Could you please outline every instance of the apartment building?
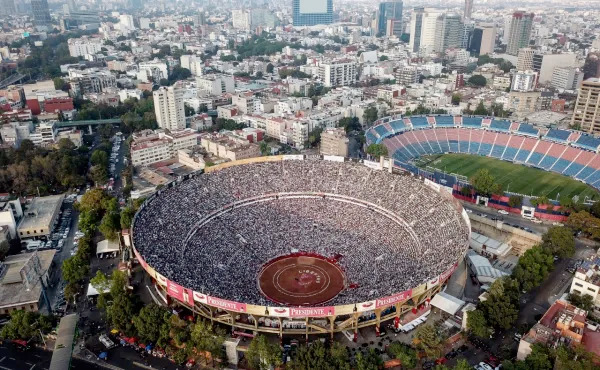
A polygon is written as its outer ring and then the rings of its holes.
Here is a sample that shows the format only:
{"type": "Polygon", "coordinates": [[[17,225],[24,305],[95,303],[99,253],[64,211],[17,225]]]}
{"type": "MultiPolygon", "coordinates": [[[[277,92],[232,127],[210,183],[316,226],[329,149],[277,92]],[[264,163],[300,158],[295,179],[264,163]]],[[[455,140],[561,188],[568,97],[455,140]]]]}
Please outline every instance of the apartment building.
{"type": "Polygon", "coordinates": [[[332,60],[321,62],[319,65],[319,78],[326,87],[348,86],[357,82],[357,67],[356,62],[350,59],[339,59],[337,60],[332,60]]]}
{"type": "Polygon", "coordinates": [[[591,78],[582,82],[580,86],[576,103],[574,108],[574,112],[571,121],[571,126],[579,126],[581,130],[595,134],[600,132],[600,80],[597,78],[591,78]]]}
{"type": "Polygon", "coordinates": [[[212,134],[205,134],[201,136],[201,146],[208,152],[218,157],[228,159],[232,161],[256,157],[260,156],[260,146],[245,139],[231,135],[216,133],[212,134]]]}
{"type": "Polygon", "coordinates": [[[191,129],[183,129],[185,130],[172,131],[167,133],[161,130],[154,131],[150,130],[146,130],[136,134],[133,138],[130,150],[132,161],[133,166],[142,166],[170,159],[176,156],[179,150],[188,149],[192,148],[198,145],[199,134],[195,131],[191,129]]]}
{"type": "Polygon", "coordinates": [[[197,89],[199,97],[212,96],[216,96],[221,95],[225,93],[235,93],[235,81],[232,75],[217,75],[213,74],[211,75],[200,76],[196,78],[197,89]]]}
{"type": "Polygon", "coordinates": [[[156,118],[158,124],[160,128],[171,130],[180,130],[185,128],[186,123],[183,97],[184,95],[184,90],[178,85],[173,85],[175,86],[162,87],[153,92],[154,105],[156,118]]]}
{"type": "Polygon", "coordinates": [[[340,127],[341,128],[336,128],[328,129],[322,132],[321,135],[320,154],[325,155],[332,155],[337,156],[348,157],[349,140],[344,129],[340,127]]]}

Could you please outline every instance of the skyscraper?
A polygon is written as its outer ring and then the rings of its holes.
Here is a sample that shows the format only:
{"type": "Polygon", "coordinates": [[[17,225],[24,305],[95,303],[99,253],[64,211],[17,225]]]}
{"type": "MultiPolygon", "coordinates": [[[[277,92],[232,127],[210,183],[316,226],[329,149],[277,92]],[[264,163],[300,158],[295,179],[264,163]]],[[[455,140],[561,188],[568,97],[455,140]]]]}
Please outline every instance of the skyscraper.
{"type": "Polygon", "coordinates": [[[442,15],[442,16],[438,23],[441,28],[440,33],[442,37],[438,39],[441,43],[437,46],[435,51],[442,52],[450,48],[461,48],[463,35],[462,33],[463,29],[463,23],[459,14],[453,13],[447,13],[442,15]]]}
{"type": "Polygon", "coordinates": [[[403,4],[402,0],[396,0],[392,1],[388,1],[380,3],[377,15],[377,32],[381,34],[385,34],[389,36],[395,36],[400,37],[402,33],[402,18],[403,4]]]}
{"type": "Polygon", "coordinates": [[[471,19],[473,6],[473,0],[465,0],[465,4],[464,9],[463,19],[471,19]]]}
{"type": "Polygon", "coordinates": [[[496,34],[496,30],[494,26],[479,26],[474,28],[472,36],[470,41],[468,50],[475,53],[480,55],[484,55],[493,53],[495,44],[496,34]]]}
{"type": "Polygon", "coordinates": [[[310,26],[322,24],[331,24],[333,21],[333,0],[293,0],[293,26],[310,26]]]}
{"type": "Polygon", "coordinates": [[[441,14],[438,9],[424,8],[415,8],[412,13],[410,29],[410,38],[409,47],[412,52],[430,53],[436,51],[436,45],[440,45],[441,35],[441,31],[439,18],[441,14]]]}
{"type": "Polygon", "coordinates": [[[518,11],[513,13],[510,24],[510,27],[508,36],[506,53],[510,55],[518,55],[519,48],[520,49],[528,46],[530,41],[534,14],[521,11],[518,11]]]}
{"type": "Polygon", "coordinates": [[[5,15],[15,15],[16,13],[15,1],[13,0],[4,0],[0,1],[0,3],[1,7],[2,5],[2,9],[0,9],[0,14],[5,15]]]}
{"type": "Polygon", "coordinates": [[[162,87],[153,92],[153,97],[155,109],[155,114],[158,125],[160,128],[172,130],[177,130],[184,129],[186,124],[183,97],[184,90],[176,85],[174,86],[166,87],[162,87]]]}
{"type": "Polygon", "coordinates": [[[51,19],[47,0],[32,0],[31,2],[32,12],[34,20],[34,23],[37,28],[48,28],[51,24],[51,19]]]}
{"type": "Polygon", "coordinates": [[[595,134],[600,133],[600,81],[596,78],[590,78],[590,79],[583,81],[580,87],[571,122],[571,126],[579,126],[582,131],[584,131],[595,134]]]}

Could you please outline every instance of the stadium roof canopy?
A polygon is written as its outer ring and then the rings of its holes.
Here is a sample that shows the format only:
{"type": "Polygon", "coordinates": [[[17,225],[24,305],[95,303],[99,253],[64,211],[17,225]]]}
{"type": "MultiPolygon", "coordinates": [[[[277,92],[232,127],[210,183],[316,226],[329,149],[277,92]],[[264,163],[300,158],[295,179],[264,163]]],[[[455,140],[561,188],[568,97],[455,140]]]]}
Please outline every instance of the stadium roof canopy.
{"type": "Polygon", "coordinates": [[[430,303],[431,305],[440,309],[454,316],[465,304],[465,302],[459,299],[444,292],[440,292],[432,299],[430,303]]]}

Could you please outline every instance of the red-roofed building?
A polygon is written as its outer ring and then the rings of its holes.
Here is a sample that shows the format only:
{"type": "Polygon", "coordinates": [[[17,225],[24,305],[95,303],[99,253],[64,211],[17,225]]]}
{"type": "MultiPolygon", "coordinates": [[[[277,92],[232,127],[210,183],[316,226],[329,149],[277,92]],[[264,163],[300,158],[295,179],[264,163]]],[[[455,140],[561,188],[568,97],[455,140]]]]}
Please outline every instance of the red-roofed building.
{"type": "Polygon", "coordinates": [[[559,344],[574,345],[582,345],[589,351],[600,357],[600,332],[596,324],[587,324],[587,311],[583,310],[565,301],[557,300],[546,312],[542,317],[539,322],[532,327],[522,338],[519,344],[517,356],[517,360],[523,360],[532,352],[532,344],[536,343],[540,343],[550,347],[554,347],[559,344]]]}

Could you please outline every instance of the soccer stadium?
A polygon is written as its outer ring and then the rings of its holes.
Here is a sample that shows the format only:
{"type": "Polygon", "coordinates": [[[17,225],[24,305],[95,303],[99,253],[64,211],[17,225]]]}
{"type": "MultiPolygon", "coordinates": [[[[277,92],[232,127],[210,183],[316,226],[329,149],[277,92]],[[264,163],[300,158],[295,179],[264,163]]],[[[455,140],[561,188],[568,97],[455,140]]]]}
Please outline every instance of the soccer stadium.
{"type": "Polygon", "coordinates": [[[470,224],[466,213],[456,199],[438,185],[429,181],[375,162],[350,160],[343,157],[287,155],[254,158],[213,166],[170,183],[145,201],[136,215],[131,230],[134,253],[167,303],[176,302],[213,321],[233,326],[235,330],[243,330],[305,335],[357,330],[362,327],[375,326],[427,304],[448,280],[469,246],[470,224]]]}
{"type": "MultiPolygon", "coordinates": [[[[491,166],[490,172],[500,178],[506,174],[508,167],[482,160],[477,160],[477,156],[482,156],[526,166],[532,169],[539,169],[569,177],[590,186],[596,190],[600,189],[600,139],[577,131],[558,129],[550,129],[544,132],[529,124],[494,118],[471,116],[434,115],[436,116],[388,117],[380,119],[366,134],[367,143],[383,143],[387,148],[396,165],[414,171],[415,160],[425,156],[448,153],[458,153],[474,155],[471,167],[463,169],[463,174],[467,176],[477,170],[477,163],[482,167],[491,166]]],[[[539,188],[538,195],[557,195],[559,186],[566,189],[559,192],[564,195],[598,195],[592,189],[578,186],[564,178],[548,176],[547,188],[539,188]]],[[[520,172],[515,171],[514,176],[505,179],[506,184],[513,182],[510,191],[530,195],[531,184],[542,185],[538,172],[525,170],[520,172]]],[[[447,165],[451,171],[460,171],[465,162],[442,157],[439,164],[431,163],[440,170],[447,165]]]]}

